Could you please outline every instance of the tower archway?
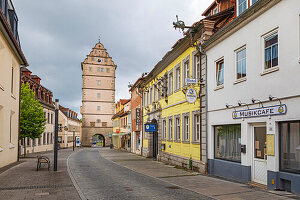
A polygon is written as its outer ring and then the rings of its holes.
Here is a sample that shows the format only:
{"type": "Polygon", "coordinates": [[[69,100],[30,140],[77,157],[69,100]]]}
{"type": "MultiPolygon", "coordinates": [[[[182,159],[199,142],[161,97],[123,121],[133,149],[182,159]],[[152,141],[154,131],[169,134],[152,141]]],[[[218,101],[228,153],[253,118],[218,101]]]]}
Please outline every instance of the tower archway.
{"type": "Polygon", "coordinates": [[[95,134],[94,136],[93,134],[91,141],[92,139],[91,143],[92,147],[105,147],[105,137],[101,134],[95,134]]]}

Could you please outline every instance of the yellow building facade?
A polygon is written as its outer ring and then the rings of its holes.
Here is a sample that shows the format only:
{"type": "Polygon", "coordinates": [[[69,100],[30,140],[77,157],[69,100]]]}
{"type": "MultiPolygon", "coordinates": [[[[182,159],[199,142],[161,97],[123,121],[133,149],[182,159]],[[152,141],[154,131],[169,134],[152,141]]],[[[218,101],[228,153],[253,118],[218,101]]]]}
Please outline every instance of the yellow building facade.
{"type": "Polygon", "coordinates": [[[205,57],[198,45],[208,37],[209,33],[212,29],[209,23],[204,23],[201,20],[195,27],[197,34],[192,36],[188,35],[176,43],[173,47],[153,69],[148,75],[144,82],[143,91],[143,140],[142,155],[148,157],[153,157],[163,162],[181,167],[193,169],[202,172],[206,172],[207,167],[206,160],[206,151],[205,92],[205,57]],[[156,131],[152,132],[147,132],[147,126],[150,124],[156,124],[156,131]]]}

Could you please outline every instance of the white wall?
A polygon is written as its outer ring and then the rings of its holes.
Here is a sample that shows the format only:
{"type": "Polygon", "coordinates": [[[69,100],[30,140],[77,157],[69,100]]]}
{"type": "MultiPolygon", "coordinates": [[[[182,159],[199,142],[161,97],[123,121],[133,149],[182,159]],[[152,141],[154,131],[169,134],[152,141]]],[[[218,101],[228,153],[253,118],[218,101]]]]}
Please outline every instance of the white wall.
{"type": "MultiPolygon", "coordinates": [[[[275,122],[280,121],[300,119],[300,114],[299,97],[283,99],[282,103],[287,105],[288,110],[286,115],[282,116],[263,117],[257,118],[232,120],[232,112],[235,109],[225,109],[225,103],[237,106],[239,100],[244,103],[252,104],[251,99],[254,98],[263,101],[268,101],[268,96],[271,95],[280,98],[292,97],[296,95],[300,95],[300,66],[299,62],[300,54],[299,24],[300,4],[300,0],[283,0],[227,38],[213,47],[207,50],[207,71],[208,77],[207,81],[208,95],[208,138],[209,142],[208,149],[208,159],[214,159],[214,134],[213,125],[230,124],[241,124],[242,128],[242,144],[247,144],[247,153],[251,152],[251,128],[249,123],[266,122],[268,133],[272,132],[276,134],[276,139],[275,144],[278,148],[278,129],[275,122]],[[275,29],[278,29],[279,61],[279,70],[268,74],[262,75],[264,68],[264,44],[262,36],[275,29]],[[246,45],[247,53],[247,80],[238,84],[234,84],[236,77],[235,50],[246,45]],[[224,88],[216,90],[216,70],[215,61],[224,56],[224,88]]],[[[268,169],[278,170],[278,149],[273,157],[268,158],[268,169]]],[[[247,165],[251,165],[249,154],[242,155],[242,164],[247,165]]],[[[265,106],[270,105],[278,105],[278,101],[264,103],[265,106]]],[[[260,107],[257,103],[256,105],[250,105],[250,108],[260,107]]],[[[247,109],[245,106],[237,108],[238,110],[247,109]]]]}

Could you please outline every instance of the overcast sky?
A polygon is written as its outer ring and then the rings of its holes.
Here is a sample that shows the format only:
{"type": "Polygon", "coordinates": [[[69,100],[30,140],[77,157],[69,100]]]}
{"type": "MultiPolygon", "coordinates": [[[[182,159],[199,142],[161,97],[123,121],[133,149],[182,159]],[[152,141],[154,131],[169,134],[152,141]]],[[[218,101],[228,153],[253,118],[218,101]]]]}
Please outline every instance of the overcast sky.
{"type": "Polygon", "coordinates": [[[129,82],[134,83],[143,72],[149,72],[182,35],[179,31],[175,31],[172,26],[172,22],[176,20],[176,15],[188,25],[200,20],[203,12],[214,0],[13,0],[14,5],[19,19],[19,32],[22,48],[29,63],[28,69],[42,78],[41,84],[52,91],[55,98],[60,99],[60,104],[79,113],[81,104],[82,78],[81,63],[97,42],[99,38],[117,66],[116,79],[116,100],[130,97],[127,86],[129,82]]]}

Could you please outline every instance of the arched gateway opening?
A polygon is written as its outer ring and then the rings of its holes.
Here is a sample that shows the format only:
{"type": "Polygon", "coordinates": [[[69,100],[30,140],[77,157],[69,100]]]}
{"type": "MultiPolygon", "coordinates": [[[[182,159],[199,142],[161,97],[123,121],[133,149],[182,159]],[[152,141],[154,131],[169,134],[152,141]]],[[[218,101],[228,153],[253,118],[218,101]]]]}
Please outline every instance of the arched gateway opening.
{"type": "Polygon", "coordinates": [[[105,147],[105,137],[103,135],[99,134],[94,134],[96,135],[92,136],[91,146],[94,147],[105,147]]]}

